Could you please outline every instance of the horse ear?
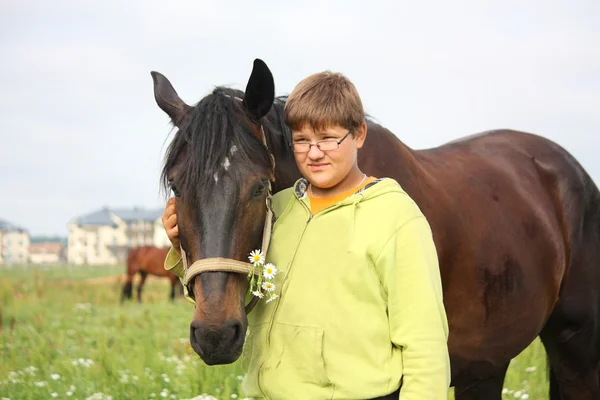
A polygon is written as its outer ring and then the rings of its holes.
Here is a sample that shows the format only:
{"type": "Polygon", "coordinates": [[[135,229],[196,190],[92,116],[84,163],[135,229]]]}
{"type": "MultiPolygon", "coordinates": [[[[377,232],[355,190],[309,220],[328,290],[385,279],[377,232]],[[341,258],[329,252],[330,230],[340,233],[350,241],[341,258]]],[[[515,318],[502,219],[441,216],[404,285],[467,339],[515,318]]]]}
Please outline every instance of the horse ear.
{"type": "Polygon", "coordinates": [[[275,95],[274,79],[271,72],[265,63],[259,59],[255,59],[252,72],[246,87],[244,99],[244,105],[247,113],[255,119],[258,120],[267,114],[273,103],[275,95]]]}
{"type": "Polygon", "coordinates": [[[152,71],[151,73],[154,84],[154,93],[155,99],[159,107],[168,114],[175,125],[179,128],[184,124],[186,115],[191,107],[184,102],[179,96],[167,78],[158,72],[152,71]]]}

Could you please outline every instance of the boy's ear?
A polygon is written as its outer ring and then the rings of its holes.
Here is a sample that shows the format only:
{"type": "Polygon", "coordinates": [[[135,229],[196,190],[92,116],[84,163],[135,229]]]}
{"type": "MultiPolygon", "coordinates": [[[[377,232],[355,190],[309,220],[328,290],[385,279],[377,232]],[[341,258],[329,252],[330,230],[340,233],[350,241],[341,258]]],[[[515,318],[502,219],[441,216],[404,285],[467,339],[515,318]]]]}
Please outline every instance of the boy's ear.
{"type": "Polygon", "coordinates": [[[367,127],[366,122],[362,122],[364,123],[360,126],[355,135],[355,142],[357,149],[358,149],[362,148],[366,139],[367,135],[367,127]]]}

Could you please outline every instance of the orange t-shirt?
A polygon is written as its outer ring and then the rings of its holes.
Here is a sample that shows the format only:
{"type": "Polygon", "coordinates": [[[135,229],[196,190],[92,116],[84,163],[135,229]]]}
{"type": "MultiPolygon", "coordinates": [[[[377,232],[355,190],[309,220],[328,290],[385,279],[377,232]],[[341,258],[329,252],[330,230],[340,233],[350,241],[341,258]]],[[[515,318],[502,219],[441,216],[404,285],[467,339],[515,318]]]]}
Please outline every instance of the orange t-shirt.
{"type": "Polygon", "coordinates": [[[338,195],[328,197],[320,198],[313,197],[310,190],[307,191],[312,215],[315,215],[321,211],[342,201],[349,197],[368,184],[376,180],[376,177],[367,177],[361,184],[354,188],[342,193],[338,195]]]}

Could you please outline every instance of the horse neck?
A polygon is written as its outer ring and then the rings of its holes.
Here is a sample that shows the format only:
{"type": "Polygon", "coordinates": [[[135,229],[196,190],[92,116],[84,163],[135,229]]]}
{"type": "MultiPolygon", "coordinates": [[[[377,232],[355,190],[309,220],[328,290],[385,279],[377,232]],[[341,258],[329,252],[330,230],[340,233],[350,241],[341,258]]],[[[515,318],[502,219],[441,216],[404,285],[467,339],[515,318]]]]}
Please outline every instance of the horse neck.
{"type": "Polygon", "coordinates": [[[395,179],[410,195],[418,198],[422,197],[423,187],[432,187],[431,177],[427,168],[427,163],[423,163],[422,153],[412,149],[401,141],[397,136],[387,129],[373,122],[369,122],[367,140],[364,146],[358,153],[360,167],[366,174],[377,177],[389,177],[395,179]]]}

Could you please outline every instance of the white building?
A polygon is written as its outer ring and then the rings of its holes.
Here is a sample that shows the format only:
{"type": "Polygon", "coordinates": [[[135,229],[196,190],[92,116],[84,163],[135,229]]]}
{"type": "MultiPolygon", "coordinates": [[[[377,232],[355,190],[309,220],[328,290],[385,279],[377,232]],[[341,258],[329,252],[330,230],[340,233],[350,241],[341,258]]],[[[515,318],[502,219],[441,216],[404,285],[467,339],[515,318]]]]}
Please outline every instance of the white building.
{"type": "Polygon", "coordinates": [[[158,247],[168,247],[170,243],[161,222],[162,209],[154,210],[148,210],[139,208],[125,209],[113,209],[105,208],[95,212],[75,218],[69,225],[67,260],[71,264],[115,264],[124,261],[128,250],[133,247],[144,245],[152,245],[158,247]]]}
{"type": "Polygon", "coordinates": [[[0,219],[0,264],[27,264],[29,256],[28,251],[30,240],[28,232],[23,228],[19,227],[4,220],[0,219]]]}

